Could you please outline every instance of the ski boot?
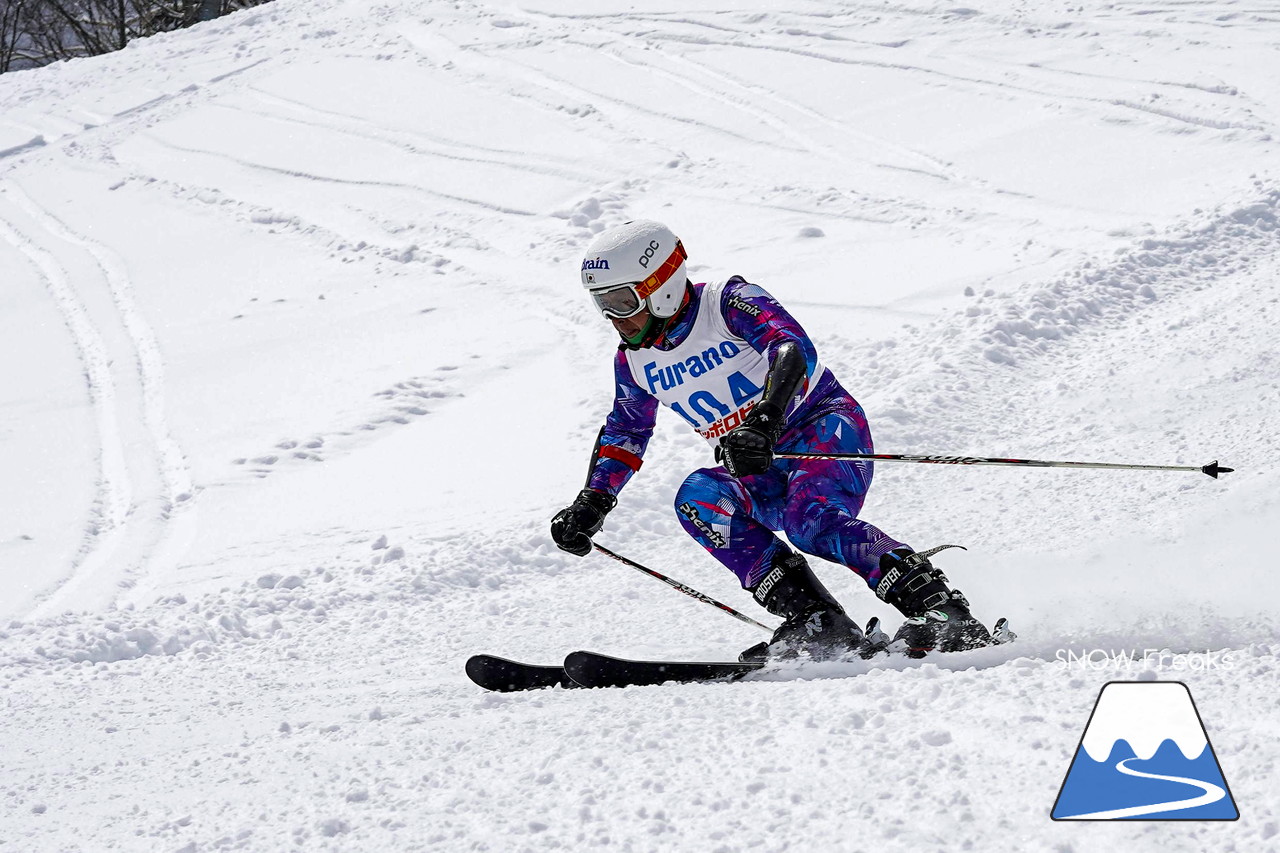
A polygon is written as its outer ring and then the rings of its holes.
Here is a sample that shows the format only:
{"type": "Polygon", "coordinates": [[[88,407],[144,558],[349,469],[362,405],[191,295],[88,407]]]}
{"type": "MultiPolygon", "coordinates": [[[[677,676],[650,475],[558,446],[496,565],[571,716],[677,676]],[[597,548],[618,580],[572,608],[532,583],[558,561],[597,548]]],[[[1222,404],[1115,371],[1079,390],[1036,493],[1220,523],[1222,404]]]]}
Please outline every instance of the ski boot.
{"type": "Polygon", "coordinates": [[[815,575],[801,555],[779,551],[765,577],[750,589],[756,601],[772,614],[783,617],[785,622],[775,631],[771,641],[762,642],[740,653],[739,660],[746,661],[796,657],[804,651],[813,660],[829,660],[864,650],[864,634],[815,575]]]}
{"type": "Polygon", "coordinates": [[[950,588],[946,577],[930,563],[928,558],[939,551],[953,546],[943,546],[919,554],[906,547],[895,549],[881,557],[882,576],[875,591],[879,598],[898,609],[907,618],[894,636],[892,648],[904,651],[910,657],[922,657],[930,651],[961,651],[989,645],[995,642],[987,628],[970,614],[968,602],[960,592],[950,588]]]}

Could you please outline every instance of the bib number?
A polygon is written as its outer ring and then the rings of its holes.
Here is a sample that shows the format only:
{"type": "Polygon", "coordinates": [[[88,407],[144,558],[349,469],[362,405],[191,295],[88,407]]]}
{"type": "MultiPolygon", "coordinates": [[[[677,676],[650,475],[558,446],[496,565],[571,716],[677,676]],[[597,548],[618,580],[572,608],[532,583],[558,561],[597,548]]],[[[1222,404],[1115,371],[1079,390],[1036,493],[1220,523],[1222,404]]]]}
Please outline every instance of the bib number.
{"type": "Polygon", "coordinates": [[[686,406],[703,419],[695,419],[681,403],[672,403],[670,408],[700,432],[715,424],[763,393],[762,389],[757,386],[741,372],[737,371],[728,376],[726,380],[733,403],[732,407],[723,402],[710,392],[705,390],[697,391],[690,395],[686,406]]]}

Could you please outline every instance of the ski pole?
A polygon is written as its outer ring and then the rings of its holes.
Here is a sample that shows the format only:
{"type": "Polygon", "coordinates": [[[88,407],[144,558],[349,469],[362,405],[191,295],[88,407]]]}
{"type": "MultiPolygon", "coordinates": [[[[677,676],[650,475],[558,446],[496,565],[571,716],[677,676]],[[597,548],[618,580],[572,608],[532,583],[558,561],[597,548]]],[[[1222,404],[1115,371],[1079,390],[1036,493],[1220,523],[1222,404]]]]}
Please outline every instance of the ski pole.
{"type": "Polygon", "coordinates": [[[611,558],[660,580],[679,591],[697,600],[714,606],[743,622],[756,626],[772,634],[773,629],[718,601],[682,583],[624,557],[598,544],[593,542],[593,547],[598,551],[611,558]]]}
{"type": "Polygon", "coordinates": [[[774,453],[774,459],[819,460],[851,460],[858,459],[956,465],[981,465],[1109,469],[1150,470],[1201,472],[1215,479],[1221,474],[1233,472],[1234,469],[1220,466],[1217,460],[1203,466],[1175,466],[1085,462],[1048,461],[1020,459],[940,455],[884,454],[862,453],[774,453]]]}

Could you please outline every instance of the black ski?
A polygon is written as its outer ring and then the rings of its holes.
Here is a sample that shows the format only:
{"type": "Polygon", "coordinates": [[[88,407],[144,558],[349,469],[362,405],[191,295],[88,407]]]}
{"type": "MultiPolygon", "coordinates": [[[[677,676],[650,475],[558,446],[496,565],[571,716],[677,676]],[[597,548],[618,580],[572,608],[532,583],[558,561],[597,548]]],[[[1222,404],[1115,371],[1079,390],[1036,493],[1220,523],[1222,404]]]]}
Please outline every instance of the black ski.
{"type": "Polygon", "coordinates": [[[584,687],[614,687],[656,685],[670,682],[683,683],[733,680],[760,669],[766,665],[765,661],[734,662],[641,661],[622,659],[587,651],[574,651],[565,658],[564,670],[573,681],[584,687]]]}
{"type": "MultiPolygon", "coordinates": [[[[559,686],[565,688],[638,686],[677,683],[732,681],[764,668],[770,661],[754,660],[739,662],[643,661],[617,658],[589,651],[574,651],[567,656],[563,666],[532,665],[489,655],[475,655],[466,662],[466,672],[474,682],[485,689],[500,692],[514,692],[559,686]]],[[[867,635],[874,640],[874,651],[863,658],[873,658],[880,654],[893,654],[896,650],[887,642],[888,637],[879,630],[878,618],[867,625],[867,635]]],[[[1004,618],[996,622],[992,632],[992,645],[1001,645],[1017,639],[1004,618]]]]}
{"type": "Polygon", "coordinates": [[[579,686],[567,676],[562,666],[547,666],[528,664],[489,655],[476,655],[467,660],[466,674],[478,685],[488,690],[500,692],[511,692],[556,687],[574,688],[579,686]]]}

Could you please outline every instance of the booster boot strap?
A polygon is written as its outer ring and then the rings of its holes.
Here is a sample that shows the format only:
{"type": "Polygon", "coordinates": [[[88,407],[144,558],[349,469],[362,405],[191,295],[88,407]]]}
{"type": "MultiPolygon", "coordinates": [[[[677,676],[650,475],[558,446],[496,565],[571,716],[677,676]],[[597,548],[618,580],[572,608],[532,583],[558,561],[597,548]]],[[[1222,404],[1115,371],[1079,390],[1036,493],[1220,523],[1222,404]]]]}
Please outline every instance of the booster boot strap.
{"type": "Polygon", "coordinates": [[[910,552],[905,549],[895,549],[882,557],[882,565],[888,564],[875,589],[878,598],[894,606],[908,616],[918,616],[931,609],[935,609],[953,599],[954,594],[949,588],[947,578],[929,562],[929,557],[949,548],[967,549],[958,545],[942,545],[922,552],[910,552]]]}

